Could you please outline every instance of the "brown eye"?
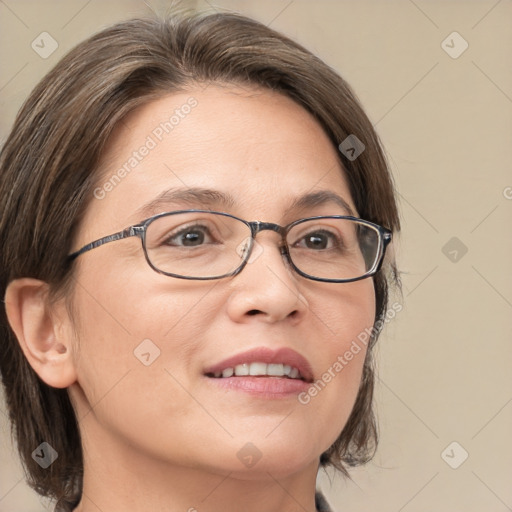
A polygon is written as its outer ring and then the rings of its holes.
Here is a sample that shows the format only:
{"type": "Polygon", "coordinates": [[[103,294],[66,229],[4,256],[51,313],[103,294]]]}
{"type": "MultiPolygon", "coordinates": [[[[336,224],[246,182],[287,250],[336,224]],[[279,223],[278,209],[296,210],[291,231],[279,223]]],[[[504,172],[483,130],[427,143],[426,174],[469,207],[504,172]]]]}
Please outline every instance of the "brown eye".
{"type": "Polygon", "coordinates": [[[169,235],[164,239],[163,244],[171,246],[196,247],[200,246],[212,239],[209,230],[206,226],[194,225],[179,230],[177,233],[169,235]]]}
{"type": "Polygon", "coordinates": [[[302,239],[306,248],[311,249],[321,250],[330,249],[337,247],[341,245],[341,240],[333,233],[326,230],[318,230],[307,234],[302,239]]]}

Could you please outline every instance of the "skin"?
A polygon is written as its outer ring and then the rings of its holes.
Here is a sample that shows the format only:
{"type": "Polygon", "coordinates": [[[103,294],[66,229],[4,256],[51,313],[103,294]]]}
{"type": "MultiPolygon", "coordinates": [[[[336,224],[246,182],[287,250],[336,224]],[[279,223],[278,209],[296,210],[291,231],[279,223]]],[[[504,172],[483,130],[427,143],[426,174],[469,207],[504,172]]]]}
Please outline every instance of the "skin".
{"type": "MultiPolygon", "coordinates": [[[[46,284],[30,278],[11,282],[6,297],[9,320],[31,365],[45,382],[56,387],[67,387],[79,419],[85,458],[84,494],[76,512],[166,511],[233,512],[314,511],[315,482],[321,454],[334,442],[345,425],[356,398],[365,354],[363,348],[307,406],[299,403],[296,396],[272,400],[255,397],[239,391],[222,391],[204,379],[203,368],[237,353],[260,346],[293,348],[309,361],[317,380],[346,352],[357,335],[374,324],[375,296],[371,278],[352,283],[325,283],[308,280],[293,272],[278,251],[279,234],[267,230],[256,236],[263,252],[237,276],[214,281],[186,281],[157,274],[146,263],[139,239],[134,237],[107,244],[79,257],[72,300],[75,313],[71,318],[63,301],[50,305],[45,298],[46,284]],[[134,349],[146,338],[158,347],[161,355],[147,367],[134,356],[134,349]],[[261,453],[261,459],[249,469],[236,455],[250,441],[261,453]]],[[[239,201],[228,212],[245,219],[285,224],[307,216],[347,213],[330,203],[300,212],[286,210],[290,200],[305,193],[323,189],[337,192],[356,211],[335,148],[312,116],[290,99],[271,91],[216,84],[170,95],[141,107],[125,119],[109,142],[99,186],[123,165],[159,124],[193,96],[199,104],[103,199],[92,199],[76,237],[74,249],[145,219],[134,212],[169,187],[205,186],[231,193],[239,201]]],[[[178,210],[180,205],[170,205],[155,212],[178,210]]]]}

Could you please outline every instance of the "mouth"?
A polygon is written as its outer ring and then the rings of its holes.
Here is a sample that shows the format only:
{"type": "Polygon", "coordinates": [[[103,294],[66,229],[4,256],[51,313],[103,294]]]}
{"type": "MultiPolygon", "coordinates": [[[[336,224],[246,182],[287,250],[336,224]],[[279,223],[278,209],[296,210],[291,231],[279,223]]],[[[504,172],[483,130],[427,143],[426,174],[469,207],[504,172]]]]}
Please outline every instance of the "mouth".
{"type": "Polygon", "coordinates": [[[235,377],[245,377],[249,376],[254,377],[267,377],[291,379],[306,381],[299,369],[290,365],[282,363],[272,363],[268,364],[263,362],[252,362],[239,364],[233,367],[227,367],[220,371],[210,372],[205,374],[207,377],[219,379],[235,377]]]}
{"type": "Polygon", "coordinates": [[[266,347],[260,347],[230,357],[205,369],[204,374],[208,382],[214,384],[216,389],[220,387],[225,390],[245,392],[258,397],[267,399],[288,398],[306,390],[314,380],[312,368],[309,362],[297,352],[289,348],[282,348],[277,350],[266,347]]]}

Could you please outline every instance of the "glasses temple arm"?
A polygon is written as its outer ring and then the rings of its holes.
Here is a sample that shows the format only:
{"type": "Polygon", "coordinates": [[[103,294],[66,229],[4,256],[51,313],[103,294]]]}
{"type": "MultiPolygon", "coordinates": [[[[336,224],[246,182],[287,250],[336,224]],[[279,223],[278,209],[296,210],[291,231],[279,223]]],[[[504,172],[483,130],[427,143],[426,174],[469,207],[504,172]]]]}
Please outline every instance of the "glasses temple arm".
{"type": "Polygon", "coordinates": [[[140,226],[130,226],[122,231],[103,237],[92,242],[86,245],[79,250],[75,252],[68,255],[68,259],[73,260],[80,255],[93,249],[103,245],[107,243],[112,242],[117,240],[134,236],[141,236],[144,230],[144,228],[140,226]]]}

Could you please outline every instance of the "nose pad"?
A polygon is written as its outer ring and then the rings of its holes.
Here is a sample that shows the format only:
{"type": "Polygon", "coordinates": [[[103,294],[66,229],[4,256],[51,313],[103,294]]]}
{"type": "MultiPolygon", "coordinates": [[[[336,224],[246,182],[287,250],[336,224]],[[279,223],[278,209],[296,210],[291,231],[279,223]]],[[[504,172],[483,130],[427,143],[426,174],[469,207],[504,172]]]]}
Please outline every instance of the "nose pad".
{"type": "Polygon", "coordinates": [[[248,236],[240,243],[236,249],[237,253],[242,260],[246,259],[248,251],[251,250],[247,264],[250,264],[257,260],[262,253],[264,249],[262,245],[256,240],[250,236],[248,236]]]}
{"type": "MultiPolygon", "coordinates": [[[[248,236],[239,245],[236,249],[237,253],[241,259],[245,259],[249,250],[251,251],[247,264],[251,264],[255,262],[263,253],[264,249],[263,245],[258,242],[255,238],[248,236]]],[[[278,249],[282,257],[284,257],[286,264],[289,268],[292,268],[289,253],[285,244],[281,241],[278,245],[278,249]]]]}
{"type": "Polygon", "coordinates": [[[233,291],[228,301],[228,312],[232,319],[238,322],[242,322],[249,317],[259,316],[264,322],[275,322],[288,318],[294,322],[299,322],[309,307],[308,301],[299,290],[298,276],[291,267],[286,257],[282,260],[287,250],[283,247],[275,247],[270,240],[263,244],[253,245],[253,250],[245,267],[245,278],[243,273],[233,285],[233,291]]]}

